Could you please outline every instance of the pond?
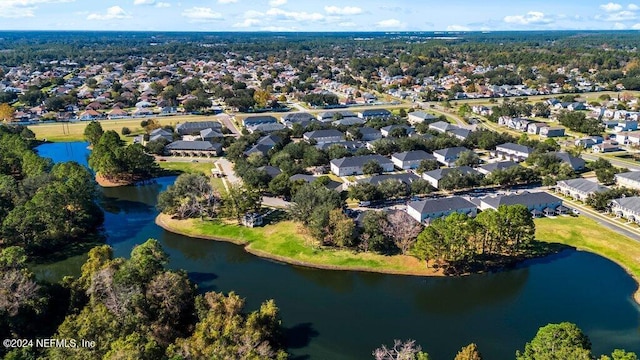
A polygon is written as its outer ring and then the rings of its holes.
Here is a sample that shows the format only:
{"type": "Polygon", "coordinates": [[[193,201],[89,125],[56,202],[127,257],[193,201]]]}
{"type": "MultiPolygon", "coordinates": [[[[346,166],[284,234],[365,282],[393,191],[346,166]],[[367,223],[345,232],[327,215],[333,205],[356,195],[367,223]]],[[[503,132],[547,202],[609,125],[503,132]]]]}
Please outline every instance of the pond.
{"type": "MultiPolygon", "coordinates": [[[[309,269],[268,261],[246,253],[242,247],[227,243],[195,239],[169,233],[154,224],[156,195],[176,178],[159,178],[156,184],[103,189],[107,243],[113,247],[116,256],[128,256],[133,246],[151,238],[158,239],[171,257],[170,267],[185,269],[201,291],[235,292],[246,298],[249,309],[256,309],[264,299],[274,299],[280,308],[291,351],[297,359],[367,359],[375,348],[394,339],[415,339],[435,359],[452,359],[462,346],[475,341],[486,359],[509,359],[532,338],[539,327],[551,322],[573,321],[591,337],[595,354],[609,353],[617,347],[640,353],[640,307],[631,299],[636,286],[632,278],[615,263],[593,254],[569,250],[543,259],[529,261],[510,271],[453,278],[429,278],[309,269]]],[[[56,161],[73,160],[85,164],[88,152],[86,143],[56,143],[39,146],[39,153],[56,161]]],[[[79,256],[35,269],[40,277],[55,279],[78,272],[84,257],[79,256]]]]}

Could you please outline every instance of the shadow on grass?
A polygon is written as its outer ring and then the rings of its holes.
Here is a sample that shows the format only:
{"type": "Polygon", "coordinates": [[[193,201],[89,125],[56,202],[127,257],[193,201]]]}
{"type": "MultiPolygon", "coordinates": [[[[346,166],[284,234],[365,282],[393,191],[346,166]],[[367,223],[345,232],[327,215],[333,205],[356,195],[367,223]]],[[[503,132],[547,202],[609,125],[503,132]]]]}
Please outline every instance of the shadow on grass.
{"type": "Polygon", "coordinates": [[[281,221],[289,220],[289,218],[287,212],[281,209],[275,209],[267,215],[264,219],[264,223],[265,225],[270,224],[275,224],[281,221]]]}

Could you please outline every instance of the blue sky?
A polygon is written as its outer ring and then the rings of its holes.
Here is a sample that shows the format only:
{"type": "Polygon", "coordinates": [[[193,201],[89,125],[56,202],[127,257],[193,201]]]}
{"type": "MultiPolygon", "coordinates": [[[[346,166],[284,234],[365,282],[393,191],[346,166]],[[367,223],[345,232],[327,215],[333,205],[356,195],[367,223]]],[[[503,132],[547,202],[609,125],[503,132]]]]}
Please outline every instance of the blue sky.
{"type": "Polygon", "coordinates": [[[459,1],[405,0],[394,1],[372,0],[329,0],[325,1],[303,0],[0,0],[0,30],[123,30],[220,31],[469,31],[564,29],[640,29],[640,2],[611,2],[587,0],[510,0],[459,1]]]}

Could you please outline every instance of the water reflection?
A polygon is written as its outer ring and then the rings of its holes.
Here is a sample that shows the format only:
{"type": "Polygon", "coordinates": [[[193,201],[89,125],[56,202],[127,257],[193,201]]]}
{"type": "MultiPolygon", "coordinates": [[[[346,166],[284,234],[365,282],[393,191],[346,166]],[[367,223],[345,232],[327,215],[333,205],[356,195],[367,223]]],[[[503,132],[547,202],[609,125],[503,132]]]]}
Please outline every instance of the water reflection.
{"type": "Polygon", "coordinates": [[[512,271],[491,274],[467,276],[456,278],[425,278],[422,286],[415,287],[413,292],[416,305],[423,310],[445,314],[452,314],[475,311],[488,305],[495,306],[511,300],[518,295],[527,282],[529,269],[521,269],[512,271]]]}

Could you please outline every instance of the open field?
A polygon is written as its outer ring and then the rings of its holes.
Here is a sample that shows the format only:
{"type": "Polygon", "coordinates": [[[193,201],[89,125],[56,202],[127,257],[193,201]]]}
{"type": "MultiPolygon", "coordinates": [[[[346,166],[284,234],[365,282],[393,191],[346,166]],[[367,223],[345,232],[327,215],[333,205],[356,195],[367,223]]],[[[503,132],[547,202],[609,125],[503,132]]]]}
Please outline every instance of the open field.
{"type": "Polygon", "coordinates": [[[305,234],[299,225],[291,221],[284,221],[258,228],[248,228],[232,224],[227,224],[217,221],[185,220],[180,221],[171,219],[167,216],[162,214],[155,220],[158,225],[170,231],[188,236],[213,240],[222,240],[245,246],[247,251],[258,256],[272,259],[291,264],[327,269],[361,271],[414,275],[442,276],[442,273],[426,267],[424,263],[411,256],[387,256],[370,253],[359,253],[349,250],[338,250],[321,248],[313,246],[311,238],[305,234]]]}
{"type": "MultiPolygon", "coordinates": [[[[89,122],[87,121],[67,123],[52,123],[33,125],[28,126],[36,135],[38,139],[46,139],[49,141],[78,141],[84,139],[83,134],[85,128],[89,122]]],[[[104,130],[113,130],[120,134],[122,127],[128,127],[134,133],[141,133],[143,130],[140,124],[142,120],[156,119],[162,126],[169,125],[174,126],[179,123],[187,121],[212,121],[216,118],[209,116],[200,116],[187,115],[183,116],[155,117],[129,119],[107,120],[101,120],[100,122],[104,130]]]]}
{"type": "MultiPolygon", "coordinates": [[[[578,217],[565,217],[536,219],[536,238],[542,241],[563,244],[600,255],[615,262],[624,268],[636,281],[640,284],[640,242],[617,233],[584,216],[578,217]]],[[[635,294],[636,301],[640,304],[640,287],[635,294]]]]}

